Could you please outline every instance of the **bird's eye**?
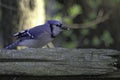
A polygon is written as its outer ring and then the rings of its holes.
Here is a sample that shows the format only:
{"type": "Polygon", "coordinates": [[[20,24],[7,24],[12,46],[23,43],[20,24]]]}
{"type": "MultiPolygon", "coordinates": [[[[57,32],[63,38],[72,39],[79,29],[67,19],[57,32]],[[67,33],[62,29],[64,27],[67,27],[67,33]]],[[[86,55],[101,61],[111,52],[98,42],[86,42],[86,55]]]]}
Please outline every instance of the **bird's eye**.
{"type": "Polygon", "coordinates": [[[61,25],[57,24],[55,25],[58,27],[61,25]]]}
{"type": "Polygon", "coordinates": [[[56,24],[57,27],[62,27],[62,24],[56,24]]]}

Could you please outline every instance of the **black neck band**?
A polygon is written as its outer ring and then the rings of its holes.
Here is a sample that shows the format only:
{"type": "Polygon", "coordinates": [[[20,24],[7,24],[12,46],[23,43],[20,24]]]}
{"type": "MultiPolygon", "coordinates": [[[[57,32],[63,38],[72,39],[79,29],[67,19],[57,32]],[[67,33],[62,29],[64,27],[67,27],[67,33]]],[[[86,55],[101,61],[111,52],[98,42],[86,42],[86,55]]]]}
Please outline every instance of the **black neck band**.
{"type": "Polygon", "coordinates": [[[54,25],[50,24],[51,36],[52,38],[56,38],[55,37],[53,34],[53,26],[54,25]]]}

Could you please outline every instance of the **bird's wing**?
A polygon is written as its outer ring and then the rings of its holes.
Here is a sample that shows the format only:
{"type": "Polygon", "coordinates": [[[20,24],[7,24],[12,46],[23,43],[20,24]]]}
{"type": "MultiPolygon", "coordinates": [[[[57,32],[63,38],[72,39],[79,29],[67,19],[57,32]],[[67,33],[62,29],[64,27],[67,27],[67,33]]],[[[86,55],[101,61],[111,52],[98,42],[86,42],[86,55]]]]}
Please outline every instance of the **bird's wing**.
{"type": "Polygon", "coordinates": [[[35,37],[28,31],[30,30],[24,30],[22,31],[21,31],[13,35],[13,36],[19,38],[17,39],[25,37],[27,38],[31,38],[31,39],[35,37]]]}
{"type": "Polygon", "coordinates": [[[31,29],[27,30],[25,30],[21,31],[15,34],[14,33],[14,37],[17,37],[18,39],[23,38],[33,39],[38,37],[40,35],[45,32],[42,28],[43,27],[38,26],[31,29]]]}
{"type": "Polygon", "coordinates": [[[38,37],[34,39],[30,39],[26,38],[28,39],[22,38],[19,39],[20,41],[21,42],[17,45],[21,46],[25,46],[35,48],[41,47],[45,45],[49,42],[53,40],[54,39],[50,37],[52,36],[47,32],[43,32],[45,33],[41,33],[41,34],[37,36],[38,37]]]}

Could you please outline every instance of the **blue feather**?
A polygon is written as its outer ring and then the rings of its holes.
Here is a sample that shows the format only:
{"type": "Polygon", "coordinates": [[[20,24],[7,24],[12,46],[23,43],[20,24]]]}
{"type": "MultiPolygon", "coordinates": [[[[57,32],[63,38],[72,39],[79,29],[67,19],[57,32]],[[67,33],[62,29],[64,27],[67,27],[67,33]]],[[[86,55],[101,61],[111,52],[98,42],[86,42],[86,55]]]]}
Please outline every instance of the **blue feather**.
{"type": "Polygon", "coordinates": [[[23,46],[35,48],[41,47],[45,45],[49,42],[51,42],[54,38],[56,36],[63,30],[61,29],[65,29],[67,27],[63,26],[63,25],[60,21],[52,20],[48,20],[45,24],[41,25],[39,25],[30,29],[21,31],[15,34],[14,33],[14,38],[15,36],[18,40],[15,42],[6,47],[6,49],[13,49],[17,47],[18,46],[23,46]]]}

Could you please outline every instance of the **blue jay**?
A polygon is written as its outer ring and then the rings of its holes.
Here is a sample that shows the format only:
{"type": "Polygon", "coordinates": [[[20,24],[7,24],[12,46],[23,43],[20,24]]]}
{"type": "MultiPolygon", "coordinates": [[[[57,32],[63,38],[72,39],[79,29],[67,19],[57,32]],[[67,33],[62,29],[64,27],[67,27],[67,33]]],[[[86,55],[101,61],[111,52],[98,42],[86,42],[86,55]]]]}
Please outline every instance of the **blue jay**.
{"type": "Polygon", "coordinates": [[[25,46],[31,48],[37,48],[42,47],[53,40],[62,30],[66,30],[69,29],[69,28],[63,25],[62,22],[55,20],[48,20],[45,24],[41,25],[39,25],[30,29],[26,30],[24,30],[15,34],[14,33],[14,38],[15,36],[18,40],[15,42],[11,44],[4,48],[7,49],[13,49],[17,47],[18,46],[25,46]]]}

